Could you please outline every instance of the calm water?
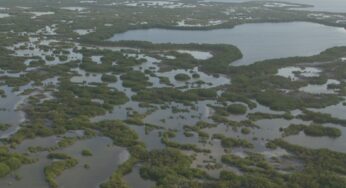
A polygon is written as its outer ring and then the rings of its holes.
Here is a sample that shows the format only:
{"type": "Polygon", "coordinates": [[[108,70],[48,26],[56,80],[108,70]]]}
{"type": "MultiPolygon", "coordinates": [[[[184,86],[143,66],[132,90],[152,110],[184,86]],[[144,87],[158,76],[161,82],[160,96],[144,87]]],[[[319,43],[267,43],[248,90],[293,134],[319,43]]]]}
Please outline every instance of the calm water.
{"type": "MultiPolygon", "coordinates": [[[[260,24],[247,24],[238,26],[233,29],[225,29],[206,31],[184,31],[155,29],[131,31],[116,35],[111,40],[146,40],[154,42],[165,42],[186,43],[190,42],[207,43],[221,43],[234,44],[242,50],[245,58],[235,63],[239,65],[248,64],[265,59],[301,55],[310,55],[315,54],[327,48],[338,45],[346,45],[346,30],[338,28],[303,22],[292,22],[294,23],[260,24]]],[[[107,179],[117,167],[129,157],[129,153],[123,148],[113,146],[110,139],[102,137],[98,137],[86,140],[81,140],[69,147],[59,150],[79,159],[79,164],[75,167],[67,170],[56,179],[60,187],[96,187],[107,179]],[[90,157],[83,157],[80,153],[82,149],[90,149],[94,155],[90,157]],[[83,164],[89,164],[91,169],[84,169],[83,164]]],[[[218,140],[209,140],[212,144],[199,143],[198,136],[185,137],[182,129],[184,125],[192,125],[201,120],[208,121],[213,111],[207,104],[215,105],[216,101],[201,101],[195,104],[195,108],[187,107],[180,104],[173,103],[169,106],[187,110],[190,112],[173,113],[171,108],[156,111],[146,117],[143,122],[159,125],[179,130],[176,137],[170,140],[180,143],[190,143],[212,150],[210,155],[198,155],[194,165],[202,164],[212,156],[216,161],[220,162],[223,150],[218,140]]],[[[279,129],[287,127],[290,123],[310,123],[296,120],[271,119],[273,120],[260,120],[255,123],[262,128],[252,130],[250,135],[244,135],[239,132],[235,132],[227,126],[219,126],[206,130],[210,135],[223,132],[226,136],[244,138],[252,142],[255,146],[255,151],[266,152],[269,156],[276,153],[266,150],[265,145],[267,139],[280,138],[281,134],[279,129]],[[254,137],[258,137],[259,141],[253,141],[254,137]]],[[[15,172],[24,178],[20,181],[15,181],[11,175],[0,181],[0,187],[47,187],[43,174],[44,167],[51,162],[46,159],[47,152],[37,154],[38,162],[30,165],[26,165],[15,172]]],[[[336,151],[346,152],[345,136],[333,139],[326,137],[309,137],[302,134],[284,138],[292,143],[314,148],[329,148],[336,151]]],[[[21,101],[21,97],[17,97],[7,89],[8,98],[0,99],[0,107],[8,109],[0,112],[0,117],[12,124],[20,124],[12,121],[20,119],[20,114],[14,110],[16,105],[21,101]],[[7,119],[3,117],[11,117],[7,119]]],[[[160,149],[164,147],[160,140],[159,134],[160,130],[156,130],[146,133],[143,126],[129,126],[138,133],[140,140],[144,141],[149,150],[154,149],[160,149]]],[[[131,101],[124,105],[115,107],[112,113],[93,118],[93,122],[105,119],[126,119],[130,107],[141,113],[147,112],[139,106],[137,102],[131,101]]],[[[139,175],[139,167],[136,165],[133,172],[125,176],[125,180],[133,187],[151,187],[155,183],[143,180],[139,175]]],[[[101,82],[101,74],[93,74],[87,75],[85,71],[77,68],[78,75],[74,76],[70,81],[75,82],[101,82]]],[[[29,145],[42,145],[47,147],[57,142],[57,136],[41,139],[27,141],[16,149],[21,152],[29,145]]],[[[222,77],[213,78],[200,72],[202,81],[211,83],[212,87],[230,83],[230,79],[222,77]]],[[[174,75],[181,72],[189,73],[180,69],[180,72],[174,71],[162,73],[155,73],[159,76],[167,76],[175,87],[185,86],[184,84],[174,80],[174,75]]],[[[154,59],[146,59],[149,61],[133,68],[137,70],[144,70],[151,66],[158,70],[154,59]]],[[[130,98],[134,93],[122,86],[122,81],[118,78],[118,82],[108,85],[125,92],[130,98]]],[[[256,108],[249,111],[253,112],[258,111],[272,113],[281,113],[260,105],[256,108]]],[[[331,113],[337,110],[343,116],[339,109],[346,108],[340,104],[335,106],[326,108],[331,113]]],[[[155,88],[160,86],[156,77],[149,77],[155,88]]],[[[208,172],[213,176],[218,177],[218,170],[208,172]]],[[[194,56],[196,59],[209,57],[206,51],[204,57],[194,56]]],[[[98,63],[102,63],[98,57],[92,58],[98,63]]],[[[307,76],[315,72],[308,69],[307,76]]],[[[245,115],[233,118],[245,119],[245,115]]],[[[80,54],[76,54],[75,59],[81,58],[80,54]]],[[[346,129],[342,128],[343,135],[346,134],[346,129]]]]}
{"type": "Polygon", "coordinates": [[[110,40],[114,41],[127,40],[141,40],[150,41],[156,43],[165,43],[169,42],[176,43],[209,43],[213,44],[220,43],[232,44],[238,47],[243,52],[244,58],[234,63],[234,65],[246,65],[258,61],[268,59],[295,56],[307,56],[316,54],[328,48],[342,45],[346,45],[346,30],[343,28],[324,26],[319,24],[304,22],[292,22],[290,23],[272,23],[250,24],[239,25],[232,29],[220,29],[205,31],[190,31],[174,30],[158,29],[136,30],[114,35],[110,40]]]}
{"type": "MultiPolygon", "coordinates": [[[[119,165],[126,161],[129,157],[129,153],[126,149],[112,145],[112,140],[105,137],[96,137],[86,140],[79,140],[74,144],[65,148],[57,150],[56,152],[65,153],[79,160],[79,163],[75,167],[65,170],[61,175],[56,178],[60,188],[74,188],[78,187],[89,188],[96,188],[100,183],[104,182],[109,178],[119,165]],[[89,149],[94,155],[87,157],[81,155],[82,149],[89,149]],[[84,169],[84,164],[90,165],[89,169],[84,169]]],[[[43,152],[31,153],[30,157],[34,159],[38,159],[38,161],[28,165],[24,165],[12,174],[0,179],[0,188],[21,188],[25,187],[36,188],[45,188],[49,187],[44,176],[44,168],[52,162],[46,157],[49,152],[45,151],[43,152]],[[19,181],[15,180],[14,176],[17,174],[22,179],[19,181]]],[[[53,136],[49,137],[30,139],[24,141],[13,150],[16,152],[26,152],[30,146],[50,147],[55,146],[58,141],[61,140],[61,137],[53,136]]]]}
{"type": "MultiPolygon", "coordinates": [[[[321,11],[334,12],[346,12],[346,1],[344,0],[276,0],[278,1],[295,3],[311,5],[314,7],[302,9],[303,10],[321,11]]],[[[223,2],[228,3],[226,2],[238,3],[252,1],[250,0],[205,0],[205,2],[223,2]]]]}
{"type": "Polygon", "coordinates": [[[301,10],[321,11],[334,12],[346,12],[346,1],[344,0],[278,0],[280,1],[284,1],[288,2],[304,4],[313,5],[313,7],[304,9],[301,10]]]}
{"type": "Polygon", "coordinates": [[[71,146],[63,149],[62,152],[70,155],[78,159],[79,162],[78,165],[73,168],[65,170],[60,176],[56,178],[60,188],[75,188],[73,187],[93,188],[98,187],[99,184],[106,181],[112,174],[116,170],[118,166],[128,160],[129,156],[130,155],[126,149],[116,146],[112,145],[113,143],[111,139],[104,137],[96,137],[91,139],[78,141],[78,142],[71,146]],[[93,155],[88,157],[83,157],[80,152],[84,149],[88,149],[92,151],[93,155]],[[85,169],[84,164],[90,165],[90,169],[85,169]]]}

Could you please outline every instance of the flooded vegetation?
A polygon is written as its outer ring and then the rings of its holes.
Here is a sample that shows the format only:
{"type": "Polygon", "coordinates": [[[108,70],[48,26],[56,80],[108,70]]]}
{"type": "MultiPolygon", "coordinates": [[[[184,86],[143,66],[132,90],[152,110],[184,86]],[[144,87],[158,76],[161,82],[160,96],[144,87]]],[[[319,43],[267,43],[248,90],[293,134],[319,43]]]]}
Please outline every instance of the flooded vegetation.
{"type": "Polygon", "coordinates": [[[29,1],[4,0],[0,6],[0,187],[75,188],[177,187],[296,188],[344,188],[346,184],[346,115],[346,29],[346,14],[336,10],[320,12],[320,7],[294,0],[286,2],[278,1],[141,1],[137,0],[125,1],[100,0],[96,1],[29,1]]]}
{"type": "Polygon", "coordinates": [[[213,44],[217,43],[232,44],[237,46],[243,54],[243,58],[233,63],[233,65],[247,65],[261,60],[286,57],[314,55],[328,48],[336,46],[345,45],[346,31],[344,28],[329,27],[311,23],[299,22],[291,23],[273,23],[247,24],[241,25],[231,29],[221,29],[206,31],[183,31],[160,29],[136,30],[114,35],[110,40],[114,41],[129,40],[144,40],[157,43],[209,43],[213,44]],[[298,38],[301,40],[296,40],[298,38]]]}

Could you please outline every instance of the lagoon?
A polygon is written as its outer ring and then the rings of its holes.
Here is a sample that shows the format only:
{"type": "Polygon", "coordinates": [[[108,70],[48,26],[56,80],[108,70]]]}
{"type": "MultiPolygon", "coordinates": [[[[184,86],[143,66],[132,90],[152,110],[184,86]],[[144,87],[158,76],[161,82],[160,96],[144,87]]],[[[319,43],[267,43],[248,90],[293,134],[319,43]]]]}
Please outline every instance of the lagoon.
{"type": "Polygon", "coordinates": [[[246,24],[240,25],[230,29],[218,29],[203,31],[181,30],[155,29],[134,30],[114,35],[110,40],[112,41],[131,40],[149,41],[155,43],[203,43],[216,44],[221,43],[228,44],[232,44],[238,47],[243,52],[243,58],[233,63],[233,65],[246,65],[251,64],[257,61],[261,61],[266,59],[281,58],[295,56],[307,56],[317,54],[326,49],[336,46],[346,45],[346,30],[343,28],[326,26],[319,24],[304,22],[291,22],[289,23],[270,23],[246,24]]]}
{"type": "MultiPolygon", "coordinates": [[[[300,9],[303,10],[317,11],[336,12],[346,12],[346,1],[344,0],[276,0],[279,2],[285,2],[302,4],[311,5],[311,7],[300,9]]],[[[204,0],[204,2],[213,2],[232,3],[238,3],[249,2],[253,0],[204,0]]]]}

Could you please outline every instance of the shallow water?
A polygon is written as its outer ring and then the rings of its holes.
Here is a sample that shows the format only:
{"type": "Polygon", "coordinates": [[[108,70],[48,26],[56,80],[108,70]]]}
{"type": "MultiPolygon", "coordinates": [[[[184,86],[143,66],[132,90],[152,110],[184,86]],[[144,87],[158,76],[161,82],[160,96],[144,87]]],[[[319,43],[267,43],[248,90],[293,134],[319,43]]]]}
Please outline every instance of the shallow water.
{"type": "MultiPolygon", "coordinates": [[[[213,43],[224,42],[238,45],[244,53],[244,58],[236,63],[238,66],[269,58],[314,54],[334,45],[346,44],[346,33],[343,29],[302,22],[267,24],[247,24],[230,29],[206,31],[184,31],[162,30],[156,29],[132,31],[114,36],[115,40],[130,39],[148,39],[154,42],[202,42],[213,43]],[[296,41],[297,37],[303,40],[296,41]]],[[[110,176],[117,166],[126,160],[130,156],[126,150],[112,145],[111,140],[103,137],[98,137],[87,140],[83,140],[61,151],[71,155],[79,160],[79,164],[75,167],[66,171],[57,179],[60,186],[68,188],[81,187],[92,188],[96,187],[110,176]],[[95,154],[91,157],[83,157],[80,153],[82,149],[90,149],[95,154]],[[84,169],[83,164],[89,164],[91,169],[84,169]]],[[[211,156],[219,163],[224,150],[218,140],[212,140],[208,143],[201,143],[197,135],[186,137],[182,128],[186,125],[193,125],[201,120],[208,121],[213,111],[207,104],[216,105],[214,101],[198,101],[193,108],[175,103],[169,103],[169,108],[156,111],[144,118],[144,122],[161,126],[168,129],[175,129],[179,132],[171,140],[182,144],[187,143],[195,144],[199,147],[206,148],[212,151],[210,155],[198,154],[194,166],[202,165],[211,156]],[[173,112],[175,108],[187,110],[183,112],[173,112]]],[[[261,129],[252,129],[250,134],[245,135],[226,126],[220,125],[214,128],[204,130],[210,134],[221,133],[231,137],[247,139],[256,146],[254,150],[269,157],[284,155],[284,151],[269,151],[265,146],[266,140],[281,137],[279,129],[287,126],[292,123],[310,123],[299,120],[270,119],[272,120],[262,120],[255,122],[261,129]]],[[[336,151],[346,151],[344,137],[336,139],[309,137],[301,135],[285,138],[290,142],[313,148],[330,148],[336,151]]],[[[154,63],[159,63],[155,58],[145,57],[147,62],[133,68],[140,71],[153,68],[156,75],[149,78],[154,87],[163,87],[156,76],[163,76],[168,77],[174,87],[181,87],[186,86],[186,82],[175,81],[174,76],[179,73],[191,74],[190,70],[175,70],[167,72],[156,72],[160,68],[154,63]]],[[[32,176],[34,184],[26,184],[32,187],[47,187],[42,176],[42,168],[49,163],[42,154],[40,163],[25,166],[18,171],[26,177],[22,182],[16,183],[14,187],[22,187],[31,179],[26,179],[32,176]]],[[[141,108],[137,102],[130,101],[124,105],[114,107],[112,112],[91,119],[92,123],[109,119],[127,119],[129,110],[144,113],[149,109],[141,108]]],[[[146,132],[145,127],[129,125],[138,135],[140,140],[144,142],[149,150],[156,149],[161,149],[165,147],[161,142],[160,134],[161,130],[154,130],[146,132]]],[[[212,84],[199,85],[198,87],[208,88],[230,83],[231,79],[223,75],[217,78],[203,73],[196,68],[192,70],[199,73],[201,77],[198,79],[212,84]]],[[[79,74],[71,78],[71,82],[83,83],[102,82],[100,74],[89,74],[78,67],[75,71],[79,74]]],[[[151,187],[153,182],[144,180],[139,177],[138,166],[133,172],[125,176],[125,180],[132,186],[151,187]]],[[[292,69],[284,71],[283,76],[291,77],[294,71],[299,71],[302,76],[318,76],[318,71],[311,69],[300,70],[292,69]]],[[[107,85],[125,93],[129,97],[135,94],[128,88],[124,88],[118,74],[118,81],[107,85]]],[[[211,57],[211,53],[194,51],[184,52],[189,53],[196,59],[206,59],[211,57]]],[[[249,110],[249,112],[284,113],[277,111],[273,111],[259,104],[255,109],[249,110]]],[[[46,56],[42,51],[22,51],[18,50],[15,55],[33,55],[46,56]]],[[[221,169],[208,170],[210,176],[217,177],[221,169]]],[[[98,64],[102,63],[101,56],[91,56],[92,60],[98,64]]],[[[230,120],[245,120],[247,116],[230,116],[230,120]]],[[[234,152],[238,155],[244,155],[244,150],[235,147],[234,152]]],[[[13,96],[14,104],[18,104],[15,93],[10,95],[9,102],[13,96]]],[[[0,112],[0,116],[7,116],[12,120],[18,120],[18,117],[11,117],[0,112]]],[[[47,82],[57,83],[59,78],[51,78],[47,82]]],[[[81,54],[75,54],[74,59],[82,59],[81,54]]],[[[55,139],[45,141],[48,143],[56,143],[55,139]]],[[[192,79],[186,88],[192,88],[192,79]]],[[[230,168],[224,166],[222,169],[230,168]]],[[[8,122],[15,125],[15,122],[8,122]]],[[[19,149],[26,150],[25,147],[19,149]]],[[[2,184],[0,180],[0,188],[2,184]]]]}
{"type": "MultiPolygon", "coordinates": [[[[40,38],[34,37],[29,37],[29,41],[28,42],[24,42],[18,43],[13,46],[7,48],[13,51],[15,56],[26,57],[39,57],[45,61],[47,65],[53,65],[65,63],[71,61],[77,60],[81,60],[82,58],[82,54],[73,52],[73,48],[68,48],[63,50],[69,51],[68,52],[68,54],[64,54],[68,58],[65,61],[59,60],[58,56],[63,54],[54,54],[55,47],[47,51],[43,50],[39,47],[40,45],[49,46],[56,42],[59,42],[56,40],[45,40],[40,38]],[[47,60],[48,55],[54,58],[51,60],[47,60]],[[22,49],[23,45],[25,48],[22,49]]],[[[75,44],[77,48],[80,47],[76,44],[75,44]]]]}
{"type": "Polygon", "coordinates": [[[346,135],[345,137],[346,131],[346,127],[342,127],[337,125],[329,124],[325,124],[325,126],[332,127],[334,127],[340,129],[342,133],[342,136],[335,138],[325,137],[327,136],[319,137],[308,136],[301,132],[300,134],[287,137],[285,140],[293,144],[299,145],[305,147],[315,149],[322,149],[320,148],[328,149],[334,151],[346,153],[346,135]]]}
{"type": "Polygon", "coordinates": [[[335,94],[336,92],[336,90],[334,89],[330,89],[329,90],[328,85],[338,85],[341,83],[338,80],[328,79],[326,83],[324,84],[319,85],[311,84],[308,85],[299,89],[301,91],[308,92],[306,93],[319,94],[335,94]]]}
{"type": "Polygon", "coordinates": [[[318,77],[321,70],[318,69],[313,67],[303,67],[305,68],[297,67],[285,67],[279,69],[277,75],[280,76],[291,79],[293,81],[295,81],[299,79],[300,78],[295,75],[298,74],[299,76],[308,77],[318,77]]]}
{"type": "Polygon", "coordinates": [[[84,35],[94,32],[94,30],[92,29],[77,29],[75,30],[74,31],[74,32],[82,36],[83,35],[84,35]]]}
{"type": "Polygon", "coordinates": [[[9,14],[5,13],[0,13],[0,18],[5,18],[11,16],[9,14]]]}
{"type": "Polygon", "coordinates": [[[32,12],[27,12],[32,14],[35,15],[30,18],[34,19],[41,16],[50,15],[55,14],[55,12],[49,12],[51,11],[43,12],[34,11],[32,12]]]}
{"type": "MultiPolygon", "coordinates": [[[[12,174],[0,179],[0,187],[19,188],[26,187],[45,188],[49,187],[45,179],[44,174],[44,167],[49,164],[50,161],[46,158],[47,152],[41,152],[39,153],[31,154],[31,157],[35,159],[40,159],[37,162],[23,166],[17,170],[12,174]],[[17,174],[21,178],[20,181],[15,180],[14,174],[17,174]]],[[[61,138],[54,136],[42,138],[41,137],[30,139],[25,140],[14,149],[15,152],[26,153],[29,147],[51,147],[55,145],[61,138]]]]}
{"type": "Polygon", "coordinates": [[[131,188],[150,188],[155,186],[155,182],[149,180],[145,180],[142,178],[141,177],[139,173],[140,166],[136,165],[138,166],[134,166],[134,169],[133,167],[132,172],[124,176],[124,179],[128,184],[131,188]]]}
{"type": "Polygon", "coordinates": [[[98,116],[91,118],[91,121],[94,122],[98,122],[104,120],[113,120],[111,119],[125,120],[127,119],[129,115],[128,113],[132,111],[135,111],[141,114],[145,113],[147,110],[144,108],[139,107],[139,103],[138,102],[130,101],[125,104],[120,106],[118,106],[114,107],[112,111],[100,116],[98,116]]]}
{"type": "Polygon", "coordinates": [[[73,11],[82,11],[87,9],[84,7],[61,7],[61,9],[73,11]]]}
{"type": "Polygon", "coordinates": [[[245,24],[237,26],[231,29],[218,29],[206,31],[187,31],[177,30],[157,29],[135,30],[129,31],[124,33],[116,34],[110,39],[111,41],[130,40],[144,40],[156,43],[206,43],[215,44],[219,43],[232,44],[238,47],[242,52],[244,57],[240,60],[233,63],[233,65],[247,65],[259,61],[267,59],[288,57],[295,56],[307,56],[316,54],[328,48],[342,45],[346,45],[346,30],[342,28],[326,26],[318,24],[305,22],[292,22],[290,23],[271,23],[249,24],[245,24]]]}
{"type": "Polygon", "coordinates": [[[18,170],[15,173],[19,175],[21,179],[20,181],[15,180],[14,176],[13,175],[9,175],[4,178],[1,179],[0,183],[0,187],[5,188],[21,188],[25,187],[40,188],[45,188],[49,187],[48,183],[45,180],[44,174],[43,170],[46,165],[49,164],[49,159],[48,161],[43,155],[41,160],[37,162],[32,164],[24,165],[18,170]]]}
{"type": "Polygon", "coordinates": [[[209,52],[194,51],[186,50],[178,50],[179,53],[185,53],[189,54],[195,58],[195,59],[200,60],[206,60],[212,57],[212,54],[209,52]]]}
{"type": "Polygon", "coordinates": [[[57,178],[57,180],[59,187],[70,188],[82,187],[85,188],[93,188],[97,187],[100,183],[104,182],[110,177],[117,167],[128,159],[130,154],[128,153],[126,149],[114,146],[112,141],[108,138],[102,137],[96,137],[91,139],[78,141],[73,145],[62,150],[61,152],[66,153],[78,159],[79,162],[77,166],[74,167],[63,172],[63,174],[57,178]],[[91,150],[93,155],[88,157],[82,156],[80,152],[84,149],[88,149],[91,150]],[[86,164],[90,165],[90,169],[85,169],[83,166],[86,164]]]}
{"type": "MultiPolygon", "coordinates": [[[[334,12],[346,12],[346,1],[344,0],[275,0],[279,2],[286,2],[302,4],[311,5],[314,7],[304,8],[300,10],[303,10],[319,11],[334,12]]],[[[233,3],[239,3],[252,1],[254,0],[204,0],[204,2],[214,2],[233,3]]],[[[262,0],[258,0],[260,1],[262,0]]]]}
{"type": "Polygon", "coordinates": [[[309,108],[309,110],[311,110],[317,112],[325,113],[329,114],[333,117],[342,119],[346,119],[345,114],[346,110],[346,106],[343,103],[345,102],[340,102],[339,104],[333,105],[320,109],[309,108]]]}
{"type": "Polygon", "coordinates": [[[346,11],[346,1],[344,0],[281,0],[279,1],[284,1],[296,3],[312,5],[314,7],[305,8],[301,10],[304,10],[318,11],[335,12],[340,12],[345,13],[346,11]]]}
{"type": "MultiPolygon", "coordinates": [[[[6,138],[8,137],[19,130],[19,127],[20,123],[24,122],[25,118],[25,115],[19,108],[27,97],[22,96],[18,96],[18,94],[21,91],[17,92],[12,91],[12,88],[8,87],[0,87],[0,89],[4,90],[7,96],[4,98],[0,98],[0,123],[10,124],[10,128],[4,131],[0,131],[0,138],[6,138]]],[[[24,88],[22,88],[23,92],[24,88]]]]}
{"type": "MultiPolygon", "coordinates": [[[[129,158],[129,154],[127,150],[118,146],[114,146],[111,139],[104,137],[96,137],[84,140],[79,140],[72,145],[62,149],[58,149],[56,152],[65,153],[79,160],[78,165],[65,171],[60,176],[56,177],[59,187],[70,188],[82,187],[85,188],[96,188],[101,183],[106,181],[110,177],[117,167],[129,158]],[[89,157],[82,156],[80,152],[84,149],[89,149],[94,154],[89,157]],[[89,169],[84,169],[84,164],[90,165],[89,169]]],[[[44,167],[50,164],[51,162],[47,157],[48,152],[44,151],[45,152],[31,153],[30,157],[39,160],[32,164],[24,165],[13,173],[17,174],[21,177],[21,181],[17,181],[14,179],[14,175],[10,175],[0,180],[0,187],[6,187],[19,188],[26,187],[45,188],[49,187],[44,176],[44,167]]],[[[53,147],[63,137],[54,136],[50,136],[52,137],[38,138],[26,140],[14,149],[14,151],[23,153],[27,151],[28,147],[34,146],[47,147],[53,147]]],[[[71,132],[66,134],[66,136],[73,136],[79,135],[78,131],[76,132],[71,132]]]]}

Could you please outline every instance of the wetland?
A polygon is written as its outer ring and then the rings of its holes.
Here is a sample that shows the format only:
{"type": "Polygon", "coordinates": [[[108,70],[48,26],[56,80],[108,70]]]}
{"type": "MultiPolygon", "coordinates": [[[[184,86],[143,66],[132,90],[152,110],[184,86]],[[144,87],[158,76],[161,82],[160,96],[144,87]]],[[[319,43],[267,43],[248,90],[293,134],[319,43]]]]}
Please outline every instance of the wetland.
{"type": "Polygon", "coordinates": [[[17,0],[2,0],[0,7],[0,187],[75,188],[180,187],[293,188],[345,188],[346,182],[346,100],[346,12],[341,9],[322,9],[318,3],[295,1],[282,2],[266,1],[211,1],[116,1],[108,0],[90,1],[64,0],[60,2],[29,0],[24,2],[17,0]]]}

